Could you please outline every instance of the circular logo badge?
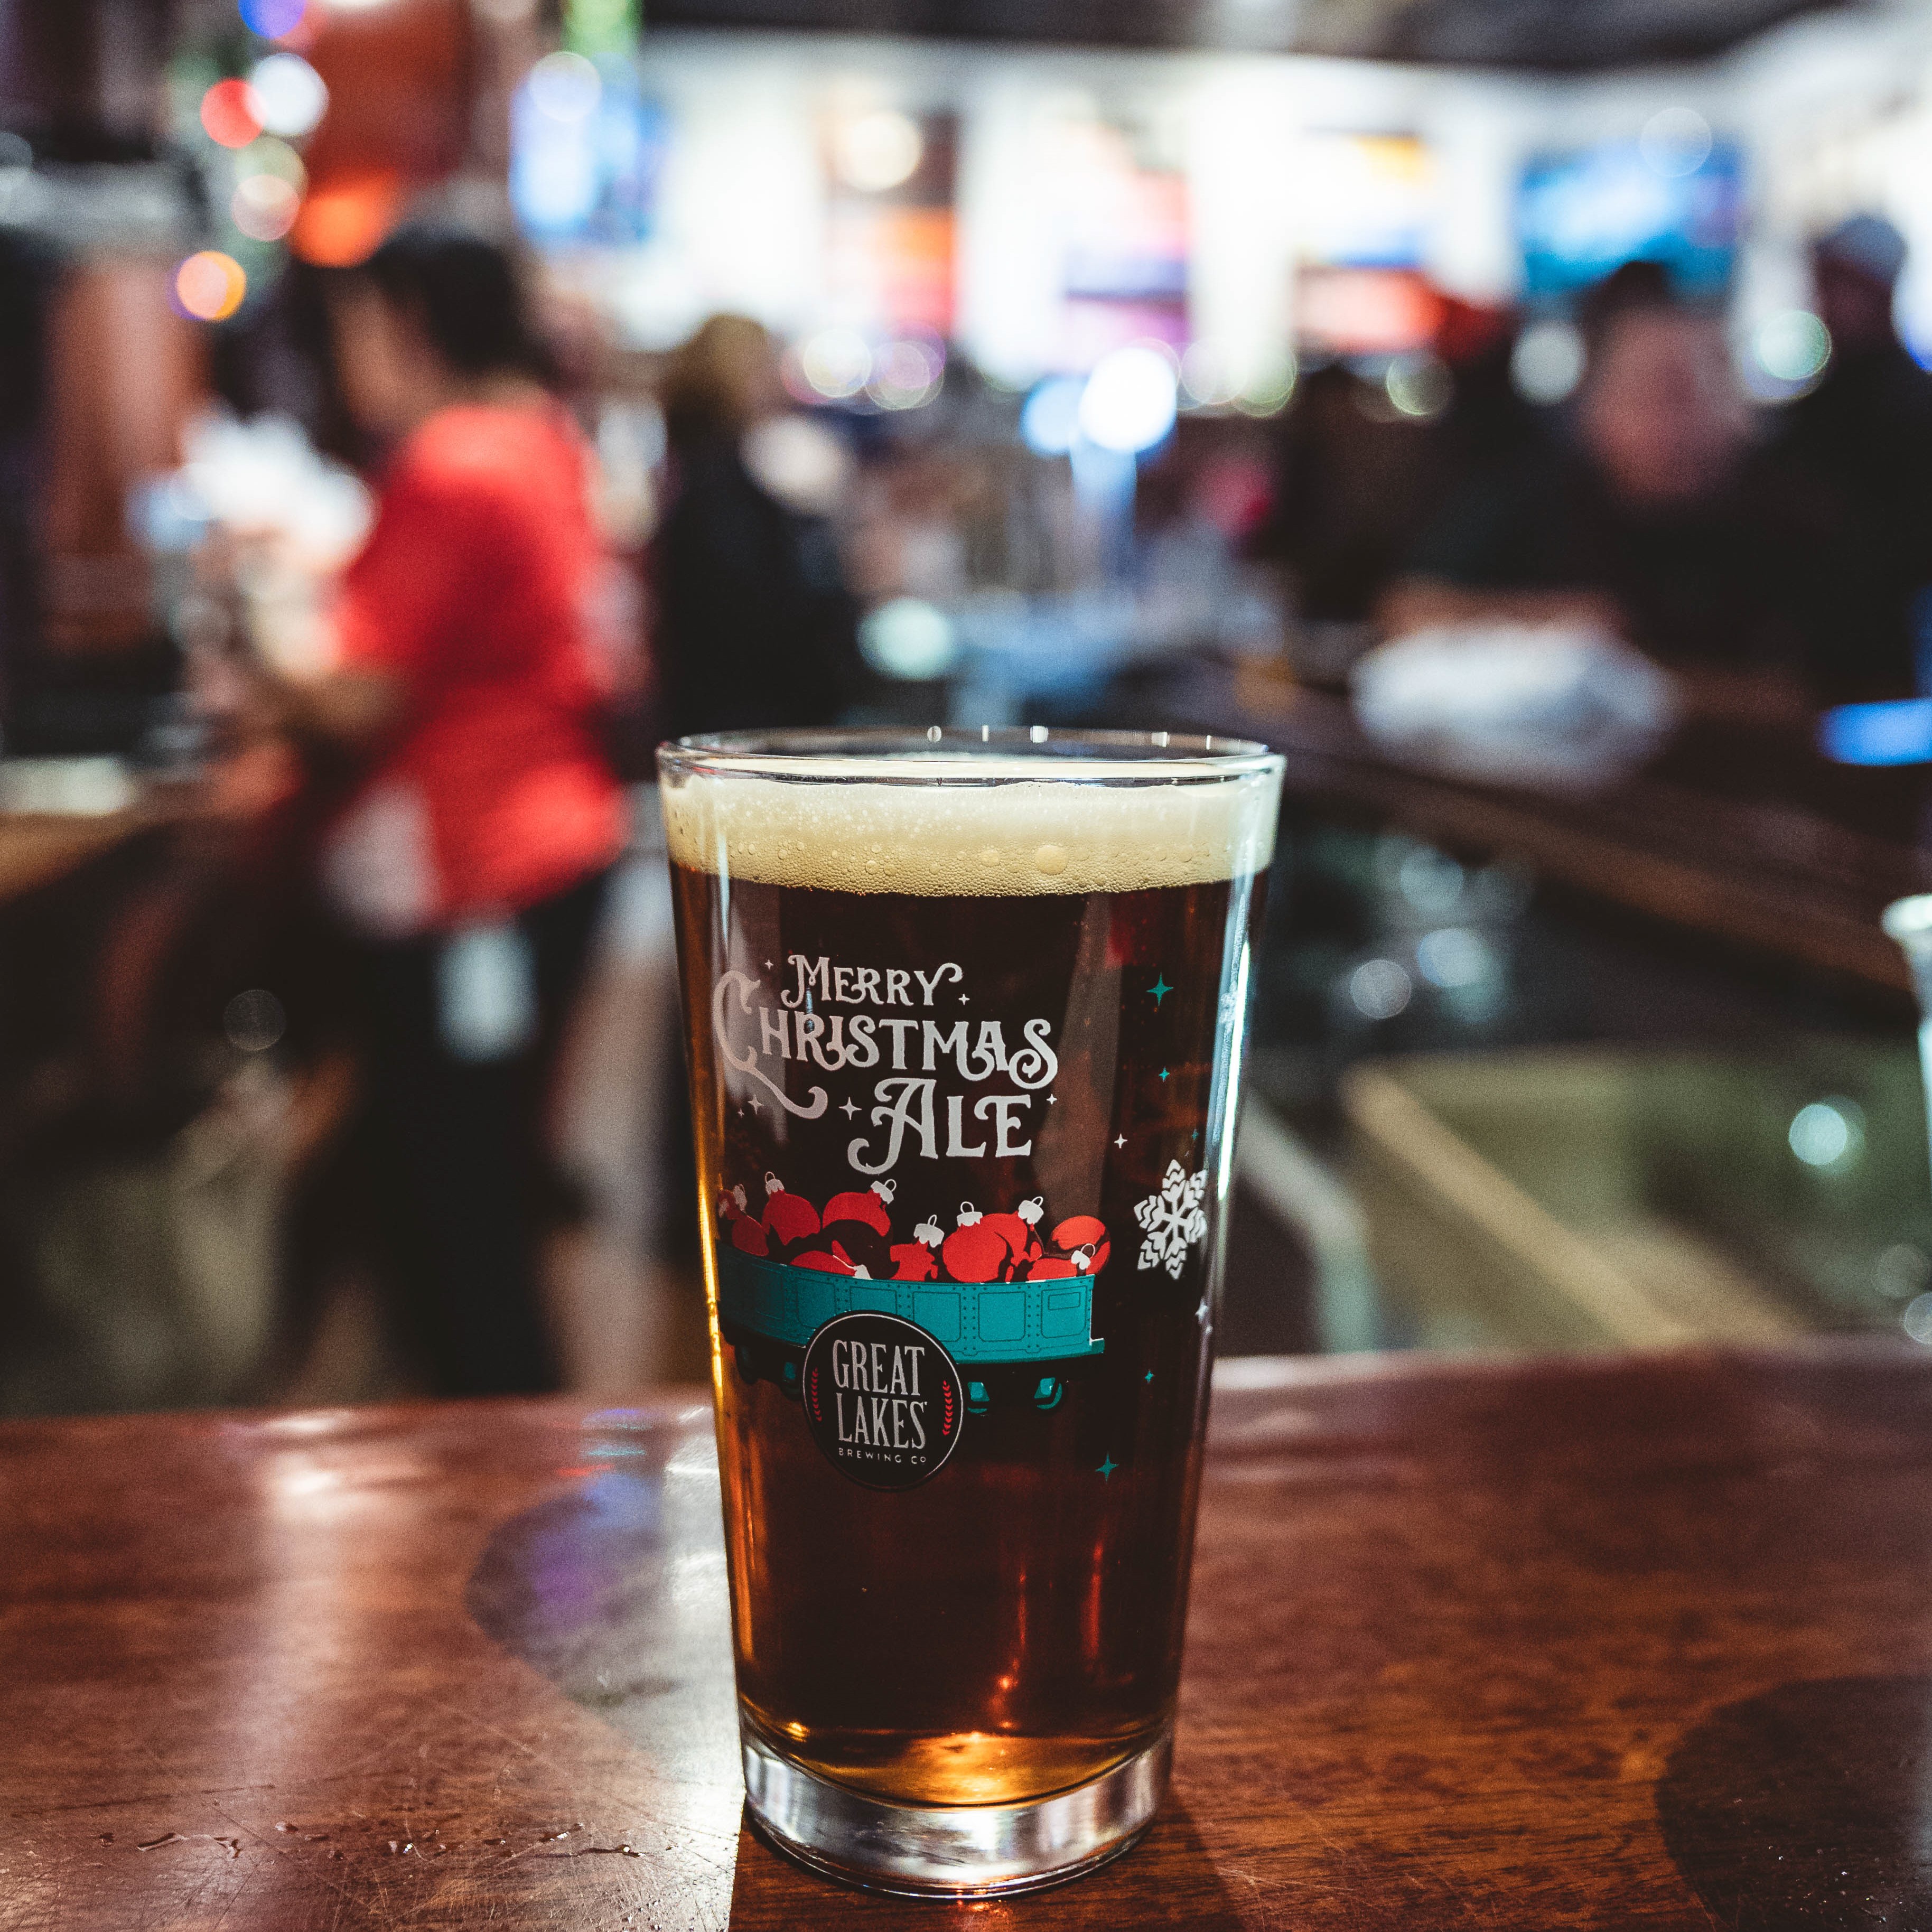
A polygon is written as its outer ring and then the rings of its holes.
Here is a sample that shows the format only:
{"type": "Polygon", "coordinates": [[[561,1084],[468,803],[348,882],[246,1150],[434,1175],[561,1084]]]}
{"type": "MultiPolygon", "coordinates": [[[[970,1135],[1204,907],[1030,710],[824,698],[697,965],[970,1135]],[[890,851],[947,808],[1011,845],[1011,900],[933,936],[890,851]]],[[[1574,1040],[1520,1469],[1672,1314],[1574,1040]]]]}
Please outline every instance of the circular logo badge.
{"type": "Polygon", "coordinates": [[[936,1473],[957,1444],[964,1413],[964,1391],[958,1368],[941,1346],[923,1330],[895,1316],[862,1312],[836,1316],[815,1331],[807,1348],[802,1370],[801,1402],[813,1438],[827,1459],[852,1481],[878,1490],[902,1490],[916,1486],[936,1473]]]}

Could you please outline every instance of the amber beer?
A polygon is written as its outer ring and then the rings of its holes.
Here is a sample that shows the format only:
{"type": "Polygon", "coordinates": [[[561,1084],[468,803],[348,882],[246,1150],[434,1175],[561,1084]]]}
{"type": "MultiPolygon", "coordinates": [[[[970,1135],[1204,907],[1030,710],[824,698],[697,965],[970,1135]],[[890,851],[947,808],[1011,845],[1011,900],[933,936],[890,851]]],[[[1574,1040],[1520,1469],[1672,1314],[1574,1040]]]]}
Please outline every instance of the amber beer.
{"type": "Polygon", "coordinates": [[[785,1847],[830,1869],[905,1889],[1003,1889],[1105,1856],[1132,1838],[1164,1780],[1181,1646],[1247,979],[1280,780],[1264,754],[1083,738],[1072,756],[1022,734],[968,742],[798,740],[668,748],[662,758],[689,1046],[740,1701],[754,1810],[785,1847]],[[1098,1790],[1091,1843],[1057,1827],[1045,1851],[1006,1825],[1003,1850],[880,1864],[875,1841],[903,1806],[956,1821],[976,1845],[998,1820],[1098,1790]]]}

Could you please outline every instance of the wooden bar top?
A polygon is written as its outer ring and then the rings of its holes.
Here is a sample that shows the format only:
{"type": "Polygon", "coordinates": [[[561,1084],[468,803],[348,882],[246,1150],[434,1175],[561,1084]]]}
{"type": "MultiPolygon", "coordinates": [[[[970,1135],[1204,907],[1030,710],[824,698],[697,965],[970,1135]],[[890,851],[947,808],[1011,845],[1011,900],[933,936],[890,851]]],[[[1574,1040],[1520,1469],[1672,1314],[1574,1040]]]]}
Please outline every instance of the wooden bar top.
{"type": "Polygon", "coordinates": [[[709,1409],[696,1394],[595,1414],[560,1400],[251,1417],[220,1414],[8,1424],[0,1438],[0,1921],[10,1932],[341,1929],[941,1927],[1472,1928],[1927,1928],[1932,1918],[1932,1358],[1888,1345],[1819,1343],[1778,1353],[1491,1362],[1414,1357],[1229,1363],[1220,1372],[1205,1484],[1174,1792],[1146,1840],[1116,1865],[1060,1890],[968,1907],[860,1897],[786,1866],[742,1828],[709,1409]]]}

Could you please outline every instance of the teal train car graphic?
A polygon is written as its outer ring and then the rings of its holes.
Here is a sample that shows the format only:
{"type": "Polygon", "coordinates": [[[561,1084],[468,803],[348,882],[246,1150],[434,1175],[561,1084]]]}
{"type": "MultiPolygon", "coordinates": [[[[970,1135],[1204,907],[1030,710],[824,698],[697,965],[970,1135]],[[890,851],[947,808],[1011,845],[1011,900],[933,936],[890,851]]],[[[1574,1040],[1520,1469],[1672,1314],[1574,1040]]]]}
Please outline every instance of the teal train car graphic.
{"type": "Polygon", "coordinates": [[[1023,1392],[1039,1408],[1057,1405],[1065,1375],[1104,1352],[1105,1342],[1092,1335],[1094,1285],[1088,1276],[976,1284],[868,1279],[802,1268],[760,1258],[722,1243],[716,1251],[720,1329],[734,1348],[739,1372],[751,1380],[763,1374],[795,1392],[800,1358],[814,1334],[835,1316],[855,1312],[880,1312],[914,1323],[944,1346],[967,1381],[969,1408],[984,1409],[1002,1389],[1023,1392]]]}

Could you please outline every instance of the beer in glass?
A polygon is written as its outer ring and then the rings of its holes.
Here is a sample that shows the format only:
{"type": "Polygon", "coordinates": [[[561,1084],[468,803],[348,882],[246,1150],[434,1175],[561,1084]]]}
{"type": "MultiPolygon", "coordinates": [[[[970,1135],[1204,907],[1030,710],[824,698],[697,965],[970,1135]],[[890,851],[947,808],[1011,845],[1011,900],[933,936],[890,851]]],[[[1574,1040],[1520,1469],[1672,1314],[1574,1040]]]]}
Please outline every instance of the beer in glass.
{"type": "Polygon", "coordinates": [[[1059,734],[1033,730],[752,735],[682,742],[659,753],[687,1028],[743,1754],[752,1816],[778,1846],[817,1868],[887,1890],[991,1893],[1046,1882],[1122,1850],[1145,1827],[1164,1788],[1171,1747],[1252,953],[1277,812],[1281,762],[1255,745],[1162,734],[1059,734]]]}

